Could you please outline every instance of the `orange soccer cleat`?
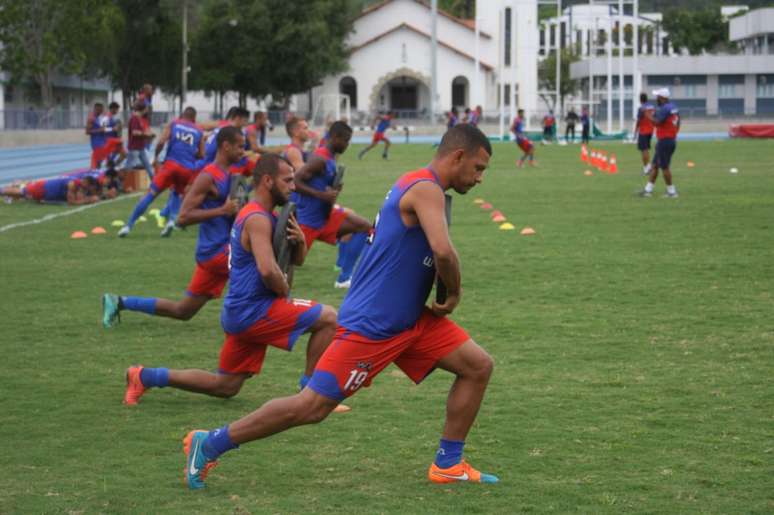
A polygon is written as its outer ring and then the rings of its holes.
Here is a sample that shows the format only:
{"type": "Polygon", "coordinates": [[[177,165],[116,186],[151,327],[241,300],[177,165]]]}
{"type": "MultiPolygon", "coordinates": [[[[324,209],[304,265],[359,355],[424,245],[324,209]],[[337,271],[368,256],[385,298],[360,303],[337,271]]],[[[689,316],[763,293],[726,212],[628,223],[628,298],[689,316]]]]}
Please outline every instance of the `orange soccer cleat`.
{"type": "Polygon", "coordinates": [[[146,389],[142,383],[140,378],[140,374],[143,368],[142,366],[130,366],[126,372],[126,385],[127,383],[123,404],[130,405],[134,405],[138,404],[140,397],[145,393],[146,389]]]}
{"type": "Polygon", "coordinates": [[[496,483],[500,480],[494,475],[482,473],[475,469],[464,460],[451,467],[443,469],[438,467],[434,462],[428,470],[428,477],[431,482],[443,484],[463,481],[467,481],[479,483],[496,483]]]}

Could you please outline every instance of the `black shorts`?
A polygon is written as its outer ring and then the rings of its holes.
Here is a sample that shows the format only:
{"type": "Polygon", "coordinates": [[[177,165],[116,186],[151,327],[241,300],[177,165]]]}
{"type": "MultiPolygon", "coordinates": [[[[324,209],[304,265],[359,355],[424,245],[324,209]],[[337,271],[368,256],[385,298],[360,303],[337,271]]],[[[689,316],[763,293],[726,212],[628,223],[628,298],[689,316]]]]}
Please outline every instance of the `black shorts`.
{"type": "Polygon", "coordinates": [[[652,138],[652,134],[644,135],[639,133],[638,140],[637,144],[638,150],[643,151],[650,150],[651,142],[652,138]]]}
{"type": "Polygon", "coordinates": [[[665,169],[669,168],[672,156],[676,148],[676,140],[672,138],[667,139],[662,139],[658,140],[655,149],[655,155],[653,161],[654,165],[661,169],[665,169]]]}

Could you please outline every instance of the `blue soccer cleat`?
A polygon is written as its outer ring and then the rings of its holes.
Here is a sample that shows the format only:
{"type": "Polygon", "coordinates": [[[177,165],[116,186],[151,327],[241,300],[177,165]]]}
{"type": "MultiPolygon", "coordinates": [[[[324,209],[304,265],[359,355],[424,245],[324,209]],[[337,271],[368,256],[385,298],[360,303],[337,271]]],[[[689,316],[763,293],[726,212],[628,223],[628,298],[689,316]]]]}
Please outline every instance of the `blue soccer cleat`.
{"type": "Polygon", "coordinates": [[[186,483],[190,489],[201,489],[206,486],[204,482],[209,471],[217,465],[217,461],[208,460],[202,452],[202,447],[208,436],[208,432],[203,430],[195,430],[188,433],[183,441],[184,445],[184,452],[186,455],[186,464],[184,474],[186,483]]]}
{"type": "Polygon", "coordinates": [[[105,292],[102,297],[102,304],[103,312],[102,323],[105,328],[110,328],[116,325],[120,320],[119,296],[105,292]]]}

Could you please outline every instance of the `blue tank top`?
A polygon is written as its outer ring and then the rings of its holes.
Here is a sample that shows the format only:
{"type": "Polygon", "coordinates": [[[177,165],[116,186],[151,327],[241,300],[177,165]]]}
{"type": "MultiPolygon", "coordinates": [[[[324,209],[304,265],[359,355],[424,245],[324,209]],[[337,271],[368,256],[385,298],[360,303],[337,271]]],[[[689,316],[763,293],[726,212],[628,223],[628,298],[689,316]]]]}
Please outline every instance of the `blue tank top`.
{"type": "Polygon", "coordinates": [[[106,133],[107,138],[115,138],[119,136],[118,132],[116,131],[116,127],[120,121],[117,115],[108,114],[107,116],[106,125],[109,129],[106,133]]]}
{"type": "Polygon", "coordinates": [[[288,158],[288,151],[290,148],[294,148],[298,149],[301,154],[303,162],[306,163],[308,158],[308,152],[305,152],[302,148],[297,145],[291,143],[287,145],[286,146],[282,153],[282,157],[287,160],[288,158]]]}
{"type": "MultiPolygon", "coordinates": [[[[203,159],[194,164],[194,168],[200,168],[205,165],[213,162],[217,153],[217,136],[221,128],[230,125],[229,123],[224,123],[224,124],[216,128],[207,139],[205,147],[205,155],[203,159]]],[[[249,163],[246,155],[241,160],[231,167],[235,170],[242,169],[249,163]]],[[[249,144],[246,140],[245,145],[249,150],[249,144]]]]}
{"type": "Polygon", "coordinates": [[[431,169],[426,168],[403,175],[393,186],[376,218],[374,229],[362,254],[353,278],[351,287],[339,311],[338,324],[348,329],[374,340],[380,340],[392,337],[414,326],[421,315],[435,278],[435,269],[432,250],[421,226],[406,227],[401,219],[399,203],[402,197],[410,188],[419,182],[426,181],[438,184],[438,177],[431,169]]]}
{"type": "Polygon", "coordinates": [[[44,195],[43,200],[48,201],[67,201],[67,196],[68,184],[73,181],[75,181],[77,186],[80,182],[80,181],[71,177],[61,177],[57,178],[49,179],[44,182],[44,195]]]}
{"type": "MultiPolygon", "coordinates": [[[[225,252],[228,244],[233,217],[227,216],[218,216],[200,223],[196,249],[196,262],[202,262],[207,261],[221,252],[225,252]]],[[[201,173],[210,175],[213,179],[218,191],[217,197],[207,197],[201,205],[200,209],[213,209],[223,205],[230,191],[230,174],[226,171],[221,170],[216,164],[212,163],[203,168],[201,173]]]]}
{"type": "MultiPolygon", "coordinates": [[[[331,210],[331,205],[315,197],[303,195],[294,191],[290,198],[297,204],[296,216],[299,223],[315,229],[323,227],[326,223],[331,210]]],[[[312,188],[318,191],[325,191],[327,187],[332,186],[336,173],[336,159],[330,150],[326,147],[322,148],[317,148],[313,154],[322,157],[325,161],[325,167],[323,173],[316,175],[309,180],[307,184],[312,188]]]]}
{"type": "Polygon", "coordinates": [[[175,119],[170,126],[170,138],[167,144],[167,149],[166,158],[175,162],[191,170],[195,169],[197,160],[196,155],[198,151],[203,133],[196,125],[187,120],[181,119],[175,119]]]}
{"type": "MultiPolygon", "coordinates": [[[[89,135],[90,137],[91,149],[97,149],[103,147],[106,142],[107,137],[105,132],[100,131],[89,135]]],[[[107,121],[103,114],[99,116],[96,116],[91,119],[90,129],[94,130],[97,129],[102,129],[107,121]]]]}
{"type": "Polygon", "coordinates": [[[384,133],[390,125],[391,119],[388,117],[383,117],[379,122],[376,129],[376,133],[384,133]]]}
{"type": "MultiPolygon", "coordinates": [[[[259,319],[265,316],[274,301],[277,297],[276,293],[265,285],[262,279],[253,254],[250,250],[245,250],[241,242],[241,236],[244,225],[250,217],[255,215],[267,217],[271,221],[272,227],[272,235],[276,224],[276,217],[255,201],[251,201],[240,211],[231,230],[230,243],[229,272],[229,285],[221,316],[221,321],[224,331],[232,334],[242,332],[253,324],[259,319]]],[[[270,245],[271,241],[265,242],[270,245]]]]}

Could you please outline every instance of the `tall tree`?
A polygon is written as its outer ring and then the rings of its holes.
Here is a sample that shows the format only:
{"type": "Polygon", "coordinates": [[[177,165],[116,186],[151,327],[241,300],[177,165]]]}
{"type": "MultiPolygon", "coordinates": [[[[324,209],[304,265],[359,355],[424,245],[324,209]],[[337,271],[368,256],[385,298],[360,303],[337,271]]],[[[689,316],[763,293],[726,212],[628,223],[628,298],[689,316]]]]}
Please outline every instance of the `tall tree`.
{"type": "MultiPolygon", "coordinates": [[[[541,97],[546,104],[546,106],[555,111],[558,116],[560,107],[564,105],[564,98],[569,95],[573,94],[578,88],[578,81],[570,78],[570,65],[579,60],[579,56],[571,51],[573,50],[565,48],[560,51],[560,66],[561,70],[560,87],[560,97],[558,105],[554,95],[541,94],[541,97]]],[[[552,51],[538,66],[538,75],[540,90],[554,93],[556,89],[556,52],[552,51]]]]}
{"type": "Polygon", "coordinates": [[[722,20],[719,8],[694,10],[682,9],[671,9],[665,14],[663,24],[665,29],[669,32],[669,36],[676,49],[686,48],[691,55],[697,55],[705,51],[721,50],[727,46],[728,24],[722,20]]]}
{"type": "Polygon", "coordinates": [[[54,106],[53,83],[57,74],[98,75],[110,66],[115,49],[112,33],[121,27],[123,22],[120,11],[112,3],[99,0],[0,0],[0,66],[10,72],[12,82],[32,82],[39,87],[41,106],[48,109],[54,106]]]}

